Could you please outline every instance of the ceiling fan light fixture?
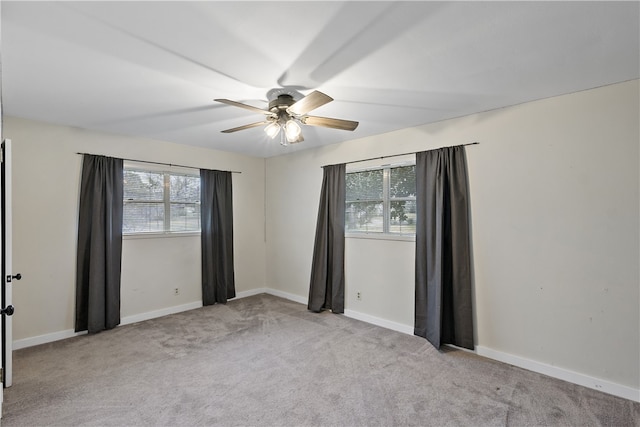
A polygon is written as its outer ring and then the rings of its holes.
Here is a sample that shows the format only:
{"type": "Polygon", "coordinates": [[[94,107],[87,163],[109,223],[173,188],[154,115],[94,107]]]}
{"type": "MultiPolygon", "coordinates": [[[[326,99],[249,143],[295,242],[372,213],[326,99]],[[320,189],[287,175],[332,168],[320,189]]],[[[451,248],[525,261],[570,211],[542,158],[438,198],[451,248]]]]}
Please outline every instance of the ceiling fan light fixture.
{"type": "Polygon", "coordinates": [[[280,140],[280,144],[284,147],[285,147],[291,144],[286,136],[284,131],[279,135],[281,135],[280,140]]]}
{"type": "Polygon", "coordinates": [[[299,125],[292,119],[290,119],[286,122],[285,127],[285,131],[288,142],[292,142],[296,141],[299,136],[301,132],[301,129],[299,125]]]}
{"type": "Polygon", "coordinates": [[[280,126],[277,122],[273,122],[268,125],[264,129],[267,135],[272,139],[274,139],[278,134],[280,130],[280,126]]]}

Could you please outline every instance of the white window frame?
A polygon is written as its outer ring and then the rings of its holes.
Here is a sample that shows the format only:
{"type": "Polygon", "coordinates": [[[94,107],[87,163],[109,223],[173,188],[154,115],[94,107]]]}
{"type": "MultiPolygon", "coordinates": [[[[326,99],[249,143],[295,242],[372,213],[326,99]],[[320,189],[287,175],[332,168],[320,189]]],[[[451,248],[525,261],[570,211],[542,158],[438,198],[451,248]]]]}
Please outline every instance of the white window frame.
{"type": "Polygon", "coordinates": [[[407,241],[415,242],[415,233],[399,233],[389,232],[390,222],[390,205],[392,201],[415,200],[414,198],[408,198],[404,197],[391,199],[389,196],[389,188],[390,170],[398,167],[415,166],[415,155],[408,155],[393,163],[379,164],[379,162],[365,164],[358,167],[347,166],[346,174],[376,170],[383,170],[383,195],[382,199],[383,205],[383,232],[345,230],[345,238],[384,240],[407,241]]]}
{"type": "Polygon", "coordinates": [[[154,164],[129,161],[125,161],[123,167],[124,170],[144,172],[163,173],[164,185],[163,200],[149,200],[139,201],[142,203],[147,202],[158,203],[162,202],[164,206],[165,218],[163,222],[164,230],[160,231],[126,232],[123,231],[123,240],[133,239],[166,238],[176,237],[200,236],[202,230],[178,231],[170,231],[170,213],[171,209],[170,190],[170,175],[184,175],[196,177],[200,177],[199,173],[189,168],[183,168],[175,166],[156,165],[154,164]]]}

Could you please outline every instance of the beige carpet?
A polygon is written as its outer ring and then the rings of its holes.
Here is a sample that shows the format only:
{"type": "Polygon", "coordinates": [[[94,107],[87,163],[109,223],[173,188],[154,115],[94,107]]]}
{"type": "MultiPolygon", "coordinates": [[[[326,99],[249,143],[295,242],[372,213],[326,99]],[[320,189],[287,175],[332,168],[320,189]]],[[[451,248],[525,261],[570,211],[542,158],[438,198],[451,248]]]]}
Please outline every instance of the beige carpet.
{"type": "Polygon", "coordinates": [[[319,314],[308,312],[303,305],[267,295],[260,295],[118,328],[92,336],[83,336],[14,352],[14,385],[5,391],[3,427],[52,425],[183,426],[199,425],[262,426],[570,426],[639,426],[640,404],[537,374],[461,351],[438,352],[422,338],[406,335],[326,312],[319,314]]]}

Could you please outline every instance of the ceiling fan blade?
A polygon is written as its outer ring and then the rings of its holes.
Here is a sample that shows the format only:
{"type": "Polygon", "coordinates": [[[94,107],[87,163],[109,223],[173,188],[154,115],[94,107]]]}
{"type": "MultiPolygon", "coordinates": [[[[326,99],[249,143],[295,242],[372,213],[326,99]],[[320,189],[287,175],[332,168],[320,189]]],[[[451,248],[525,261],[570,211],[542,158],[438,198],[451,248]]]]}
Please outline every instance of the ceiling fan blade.
{"type": "Polygon", "coordinates": [[[246,109],[255,112],[268,115],[272,115],[273,114],[269,111],[265,110],[252,106],[238,102],[226,99],[214,99],[214,101],[219,102],[238,107],[246,109]]]}
{"type": "Polygon", "coordinates": [[[333,98],[319,91],[315,91],[301,99],[296,102],[287,108],[287,112],[291,115],[303,115],[329,102],[333,101],[333,98]]]}
{"type": "Polygon", "coordinates": [[[272,123],[268,121],[261,121],[263,122],[258,122],[245,125],[229,129],[223,130],[220,132],[225,133],[230,133],[238,131],[255,127],[270,123],[272,123]]]}
{"type": "Polygon", "coordinates": [[[356,129],[359,123],[360,122],[338,119],[313,116],[306,116],[301,119],[302,122],[307,125],[333,128],[343,130],[347,130],[352,131],[356,129]]]}

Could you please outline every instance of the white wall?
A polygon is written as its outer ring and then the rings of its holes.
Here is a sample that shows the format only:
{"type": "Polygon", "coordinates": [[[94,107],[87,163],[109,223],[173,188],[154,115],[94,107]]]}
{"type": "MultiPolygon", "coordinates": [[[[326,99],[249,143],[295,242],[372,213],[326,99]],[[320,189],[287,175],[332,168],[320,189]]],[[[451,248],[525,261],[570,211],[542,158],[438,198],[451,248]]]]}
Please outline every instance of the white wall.
{"type": "MultiPolygon", "coordinates": [[[[234,243],[236,290],[240,292],[263,288],[265,283],[264,200],[264,160],[234,154],[158,141],[112,135],[20,119],[4,117],[4,136],[13,140],[13,270],[22,273],[23,279],[14,286],[13,300],[16,310],[13,320],[14,339],[18,340],[68,331],[74,328],[76,246],[77,242],[77,214],[82,156],[75,154],[80,152],[241,172],[233,175],[234,202],[234,243]]],[[[200,236],[163,238],[127,239],[123,240],[121,316],[131,318],[173,307],[201,302],[200,275],[200,236]],[[173,290],[177,286],[181,293],[175,297],[173,290]]]]}
{"type": "MultiPolygon", "coordinates": [[[[480,145],[467,147],[470,189],[475,285],[474,289],[476,345],[486,354],[508,356],[518,360],[602,380],[635,394],[640,387],[639,201],[639,81],[623,83],[315,149],[267,160],[267,287],[305,299],[308,294],[311,259],[323,165],[479,141],[480,145]]],[[[413,327],[414,242],[346,239],[346,310],[413,327]],[[362,301],[355,300],[356,291],[362,292],[362,301]]]]}
{"type": "MultiPolygon", "coordinates": [[[[130,138],[6,117],[4,135],[14,142],[14,272],[21,272],[25,278],[14,287],[14,339],[19,340],[73,329],[77,209],[81,162],[77,151],[243,172],[234,176],[236,287],[239,292],[264,289],[302,301],[307,299],[315,226],[323,165],[478,141],[482,145],[467,147],[470,184],[475,285],[475,330],[478,352],[494,357],[552,367],[618,385],[637,395],[640,387],[639,192],[639,91],[638,80],[596,89],[269,159],[266,163],[267,187],[265,196],[265,161],[234,154],[137,138],[130,138]]],[[[159,239],[126,239],[123,246],[122,314],[125,318],[200,301],[199,245],[197,236],[159,239]],[[180,296],[173,296],[174,287],[181,287],[180,296]]],[[[413,321],[414,244],[409,242],[348,239],[346,245],[346,311],[412,330],[413,321]],[[355,292],[362,292],[362,301],[356,301],[355,292]]]]}

